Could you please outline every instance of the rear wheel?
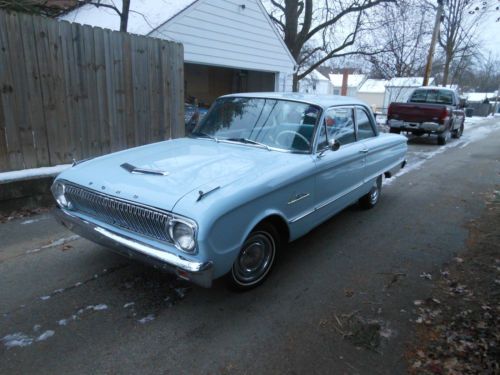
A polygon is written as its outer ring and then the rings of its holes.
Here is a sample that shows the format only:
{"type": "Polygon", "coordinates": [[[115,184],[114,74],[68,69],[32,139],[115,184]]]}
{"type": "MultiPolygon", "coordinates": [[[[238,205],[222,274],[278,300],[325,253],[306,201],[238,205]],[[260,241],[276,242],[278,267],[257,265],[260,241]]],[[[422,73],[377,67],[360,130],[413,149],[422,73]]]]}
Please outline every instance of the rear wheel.
{"type": "Polygon", "coordinates": [[[378,202],[380,197],[382,184],[382,176],[379,176],[375,181],[372,187],[368,193],[359,199],[359,203],[362,208],[367,209],[373,208],[378,202]]]}
{"type": "Polygon", "coordinates": [[[438,145],[445,145],[447,142],[448,135],[448,131],[446,131],[443,133],[438,135],[437,140],[438,145]]]}
{"type": "Polygon", "coordinates": [[[268,223],[262,223],[257,226],[249,235],[245,241],[231,269],[226,278],[231,289],[241,291],[245,291],[253,288],[259,285],[265,280],[274,264],[277,252],[281,244],[281,238],[278,232],[274,226],[268,223]]]}
{"type": "Polygon", "coordinates": [[[453,138],[457,138],[458,139],[462,136],[464,129],[464,122],[463,120],[459,128],[459,129],[453,131],[452,136],[453,138]]]}

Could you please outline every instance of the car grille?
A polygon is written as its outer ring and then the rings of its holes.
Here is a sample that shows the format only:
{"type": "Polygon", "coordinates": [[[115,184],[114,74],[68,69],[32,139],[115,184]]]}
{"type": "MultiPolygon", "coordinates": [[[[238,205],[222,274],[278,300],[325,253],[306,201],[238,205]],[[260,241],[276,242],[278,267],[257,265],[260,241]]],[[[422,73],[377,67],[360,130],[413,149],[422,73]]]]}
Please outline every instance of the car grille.
{"type": "Polygon", "coordinates": [[[72,210],[84,213],[100,221],[126,229],[161,241],[172,242],[168,234],[167,225],[166,225],[171,216],[163,212],[131,203],[101,194],[73,185],[66,185],[65,195],[72,205],[72,210]]]}

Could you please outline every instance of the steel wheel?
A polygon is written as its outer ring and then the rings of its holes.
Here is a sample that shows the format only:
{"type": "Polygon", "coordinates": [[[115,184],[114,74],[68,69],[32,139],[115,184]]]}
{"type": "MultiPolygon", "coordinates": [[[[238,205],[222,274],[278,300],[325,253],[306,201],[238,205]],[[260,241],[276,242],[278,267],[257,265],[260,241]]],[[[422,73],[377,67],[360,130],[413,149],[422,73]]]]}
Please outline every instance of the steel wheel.
{"type": "Polygon", "coordinates": [[[277,232],[273,226],[269,224],[264,224],[258,226],[248,237],[245,241],[236,259],[228,276],[230,285],[234,288],[240,290],[245,290],[250,289],[260,284],[266,277],[269,273],[273,265],[280,240],[277,232]]]}
{"type": "Polygon", "coordinates": [[[359,204],[360,204],[362,208],[369,209],[373,207],[378,203],[380,196],[381,192],[382,180],[382,176],[379,176],[375,181],[372,187],[368,193],[361,198],[360,197],[359,204]]]}

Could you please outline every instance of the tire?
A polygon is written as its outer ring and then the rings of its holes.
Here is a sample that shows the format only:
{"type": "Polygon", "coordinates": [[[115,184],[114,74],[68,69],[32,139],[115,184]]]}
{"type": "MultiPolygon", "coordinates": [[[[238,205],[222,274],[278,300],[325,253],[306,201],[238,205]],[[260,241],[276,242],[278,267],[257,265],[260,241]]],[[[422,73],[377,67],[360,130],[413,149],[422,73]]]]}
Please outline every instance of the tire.
{"type": "Polygon", "coordinates": [[[249,234],[242,247],[230,271],[226,276],[226,280],[230,289],[237,291],[246,291],[254,288],[263,283],[268,276],[273,266],[282,241],[280,234],[272,224],[263,222],[265,223],[260,224],[249,234]]]}
{"type": "Polygon", "coordinates": [[[359,205],[364,209],[370,209],[374,207],[378,202],[380,198],[382,183],[382,176],[379,176],[375,181],[372,187],[368,193],[359,199],[359,205]]]}
{"type": "Polygon", "coordinates": [[[437,143],[438,145],[443,146],[441,145],[446,145],[447,140],[446,133],[444,133],[439,135],[438,134],[437,143]]]}
{"type": "Polygon", "coordinates": [[[390,128],[390,133],[399,134],[401,133],[401,130],[397,128],[390,128]]]}
{"type": "Polygon", "coordinates": [[[452,135],[452,137],[458,139],[462,136],[464,129],[464,121],[462,121],[462,122],[459,129],[455,130],[452,135]]]}

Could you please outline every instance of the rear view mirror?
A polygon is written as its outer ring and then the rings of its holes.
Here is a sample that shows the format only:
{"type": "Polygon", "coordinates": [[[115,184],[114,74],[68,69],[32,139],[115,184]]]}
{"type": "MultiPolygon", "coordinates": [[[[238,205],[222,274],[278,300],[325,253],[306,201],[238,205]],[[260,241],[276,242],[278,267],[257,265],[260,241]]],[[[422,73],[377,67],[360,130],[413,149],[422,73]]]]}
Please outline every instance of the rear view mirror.
{"type": "Polygon", "coordinates": [[[459,103],[459,108],[465,108],[467,104],[467,100],[464,98],[460,98],[459,103]]]}

